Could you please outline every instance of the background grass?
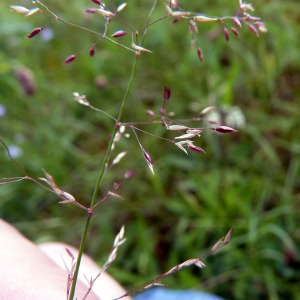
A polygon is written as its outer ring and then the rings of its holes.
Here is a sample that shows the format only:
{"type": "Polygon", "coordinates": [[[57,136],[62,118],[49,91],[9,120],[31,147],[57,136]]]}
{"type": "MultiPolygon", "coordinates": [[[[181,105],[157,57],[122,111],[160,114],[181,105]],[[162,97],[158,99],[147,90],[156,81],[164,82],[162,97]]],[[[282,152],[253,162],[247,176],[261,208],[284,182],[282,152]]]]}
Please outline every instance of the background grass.
{"type": "MultiPolygon", "coordinates": [[[[171,145],[139,133],[141,143],[154,160],[155,176],[151,176],[135,138],[122,139],[114,153],[128,151],[127,158],[108,172],[99,196],[104,195],[114,182],[121,180],[125,171],[130,168],[138,171],[136,176],[124,182],[119,191],[125,201],[111,199],[100,206],[94,217],[86,251],[101,264],[106,258],[114,237],[121,225],[125,223],[127,241],[120,251],[117,261],[110,269],[111,273],[129,289],[186,259],[203,255],[231,226],[235,228],[231,242],[219,253],[206,259],[207,268],[201,270],[190,268],[166,280],[170,287],[200,289],[216,293],[227,299],[298,299],[300,222],[299,182],[299,128],[300,64],[299,55],[300,41],[299,20],[300,8],[297,1],[252,1],[258,15],[266,22],[269,32],[257,38],[246,28],[242,29],[240,39],[232,36],[227,44],[218,27],[211,24],[200,24],[198,38],[206,59],[201,64],[194,51],[190,51],[188,28],[184,21],[173,25],[169,19],[150,27],[145,46],[154,51],[154,55],[142,55],[137,77],[123,121],[137,121],[147,119],[146,108],[157,112],[162,104],[163,86],[168,85],[173,92],[167,110],[175,112],[178,119],[193,116],[206,106],[215,105],[221,108],[239,106],[245,116],[247,124],[236,134],[226,136],[205,132],[197,143],[207,151],[205,155],[190,153],[188,157],[171,145]]],[[[63,189],[72,193],[82,204],[89,205],[97,173],[113,124],[107,117],[79,105],[73,101],[72,92],[85,93],[91,103],[113,115],[117,113],[134,57],[120,48],[103,41],[98,44],[94,58],[83,52],[71,65],[61,65],[68,55],[87,49],[97,39],[92,35],[58,23],[51,26],[53,38],[47,42],[40,34],[32,39],[23,38],[34,28],[46,24],[46,19],[37,15],[27,19],[10,12],[8,4],[0,2],[0,9],[0,104],[6,108],[6,114],[0,118],[0,134],[8,146],[18,146],[23,153],[16,160],[34,177],[42,176],[42,168],[46,169],[63,189]],[[16,71],[26,69],[33,73],[36,87],[33,95],[26,95],[16,76],[16,71]]],[[[56,197],[30,182],[0,186],[0,216],[13,224],[27,236],[37,242],[58,240],[77,245],[81,236],[85,213],[75,207],[58,205],[56,197]]],[[[78,24],[97,30],[102,26],[102,18],[84,14],[84,8],[94,5],[89,1],[76,1],[69,6],[57,0],[48,4],[60,16],[78,24]]],[[[215,0],[193,3],[183,0],[181,6],[214,15],[226,15],[235,11],[236,2],[215,0]]],[[[123,15],[129,23],[138,28],[144,23],[151,3],[140,1],[138,5],[129,3],[123,15]]],[[[20,171],[7,157],[3,148],[0,154],[1,177],[22,175],[20,171]]],[[[144,128],[158,135],[169,136],[161,126],[153,125],[144,128]]],[[[29,1],[10,3],[28,5],[29,1]]],[[[112,30],[121,28],[118,24],[112,30]]]]}

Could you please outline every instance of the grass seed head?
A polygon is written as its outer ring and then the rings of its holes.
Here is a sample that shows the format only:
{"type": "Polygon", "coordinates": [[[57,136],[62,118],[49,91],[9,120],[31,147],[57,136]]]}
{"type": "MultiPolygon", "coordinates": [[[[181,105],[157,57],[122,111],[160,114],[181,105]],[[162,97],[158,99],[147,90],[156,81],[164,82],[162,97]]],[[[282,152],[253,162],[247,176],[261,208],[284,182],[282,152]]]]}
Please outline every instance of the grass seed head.
{"type": "Polygon", "coordinates": [[[254,11],[254,9],[252,5],[247,3],[243,3],[242,0],[239,0],[239,8],[243,11],[254,11]]]}
{"type": "Polygon", "coordinates": [[[30,9],[29,12],[24,16],[26,17],[33,16],[31,15],[35,14],[41,10],[38,8],[32,8],[34,9],[30,9]]]}
{"type": "Polygon", "coordinates": [[[26,37],[29,38],[31,38],[35,36],[41,32],[43,28],[37,27],[39,28],[36,28],[29,33],[26,37]]]}
{"type": "Polygon", "coordinates": [[[257,22],[254,22],[254,24],[258,29],[260,32],[265,33],[268,31],[266,27],[264,22],[259,21],[255,21],[257,22]]]}
{"type": "Polygon", "coordinates": [[[116,10],[117,12],[121,12],[127,5],[127,3],[123,3],[119,5],[116,10]]]}
{"type": "Polygon", "coordinates": [[[89,51],[89,54],[92,58],[94,56],[95,52],[95,48],[93,47],[91,47],[89,51]]]}
{"type": "Polygon", "coordinates": [[[143,149],[142,148],[142,152],[144,157],[145,158],[149,168],[153,174],[154,176],[153,162],[149,154],[143,149]]]}
{"type": "Polygon", "coordinates": [[[95,12],[105,17],[114,17],[115,15],[114,13],[108,10],[106,10],[102,8],[98,9],[96,9],[95,12]]]}
{"type": "Polygon", "coordinates": [[[242,27],[241,20],[240,22],[239,18],[235,17],[231,20],[233,20],[234,24],[240,28],[242,27]]]}
{"type": "Polygon", "coordinates": [[[215,106],[209,106],[205,108],[200,112],[200,116],[202,116],[206,115],[211,112],[211,111],[215,109],[215,106]]]}
{"type": "Polygon", "coordinates": [[[173,17],[178,18],[182,17],[186,17],[190,15],[190,13],[185,11],[173,11],[171,15],[173,17]]]}
{"type": "Polygon", "coordinates": [[[169,87],[165,86],[164,91],[164,99],[165,101],[169,100],[169,99],[171,95],[171,91],[169,87]]]}
{"type": "Polygon", "coordinates": [[[255,34],[256,36],[260,36],[259,35],[257,28],[253,25],[248,23],[247,25],[251,32],[255,34]]]}
{"type": "Polygon", "coordinates": [[[233,27],[230,28],[230,29],[232,33],[236,35],[237,36],[239,36],[239,33],[237,29],[233,27]]]}
{"type": "Polygon", "coordinates": [[[154,116],[155,113],[151,110],[146,110],[146,114],[150,116],[154,116]]]}
{"type": "Polygon", "coordinates": [[[139,54],[141,52],[147,52],[151,53],[153,52],[141,46],[137,45],[134,43],[133,44],[132,42],[131,47],[138,52],[136,53],[139,54]]]}
{"type": "Polygon", "coordinates": [[[177,131],[182,130],[186,130],[190,128],[188,127],[183,125],[179,125],[175,124],[176,125],[171,125],[167,126],[167,129],[170,130],[175,130],[177,131]]]}
{"type": "Polygon", "coordinates": [[[171,8],[169,5],[166,5],[166,9],[168,13],[168,15],[172,15],[173,13],[172,9],[171,8]]]}
{"type": "Polygon", "coordinates": [[[101,1],[97,0],[90,0],[93,2],[98,5],[102,5],[101,1]]]}
{"type": "Polygon", "coordinates": [[[84,11],[87,13],[92,14],[96,13],[96,9],[92,8],[88,8],[84,11]]]}
{"type": "Polygon", "coordinates": [[[199,259],[193,264],[196,266],[200,268],[203,268],[207,266],[199,259]]]}
{"type": "Polygon", "coordinates": [[[198,33],[198,29],[197,25],[195,21],[191,19],[190,21],[189,19],[189,23],[190,33],[192,34],[194,34],[198,33]]]}
{"type": "Polygon", "coordinates": [[[188,148],[189,149],[195,152],[200,153],[205,153],[205,151],[201,148],[197,146],[193,145],[189,145],[187,146],[188,148]]]}
{"type": "Polygon", "coordinates": [[[64,64],[68,64],[75,60],[77,56],[77,55],[72,54],[72,55],[69,56],[65,59],[64,64]]]}
{"type": "Polygon", "coordinates": [[[197,49],[197,54],[201,62],[202,61],[204,60],[204,57],[202,49],[199,47],[197,49]]]}
{"type": "Polygon", "coordinates": [[[136,175],[137,173],[137,171],[129,169],[129,170],[126,171],[124,175],[124,178],[127,179],[128,179],[136,175]]]}
{"type": "Polygon", "coordinates": [[[223,134],[228,133],[238,132],[237,131],[237,130],[227,126],[221,126],[223,125],[212,128],[211,129],[215,131],[223,134]]]}
{"type": "Polygon", "coordinates": [[[170,6],[173,8],[177,8],[179,6],[178,1],[179,0],[170,0],[170,6]]]}
{"type": "Polygon", "coordinates": [[[9,7],[13,10],[11,11],[14,12],[22,14],[27,14],[31,11],[25,7],[21,6],[18,6],[12,5],[9,7]]]}
{"type": "Polygon", "coordinates": [[[194,19],[197,22],[214,22],[218,20],[218,18],[213,17],[209,17],[201,15],[197,15],[199,16],[195,16],[194,19]]]}
{"type": "Polygon", "coordinates": [[[225,26],[223,29],[223,33],[227,42],[229,41],[229,33],[227,28],[225,26]]]}
{"type": "Polygon", "coordinates": [[[119,30],[115,32],[112,34],[112,37],[116,38],[121,37],[127,34],[126,32],[122,30],[119,30]]]}
{"type": "Polygon", "coordinates": [[[72,252],[70,252],[72,251],[67,248],[65,248],[66,251],[70,257],[74,260],[75,258],[72,252]]]}

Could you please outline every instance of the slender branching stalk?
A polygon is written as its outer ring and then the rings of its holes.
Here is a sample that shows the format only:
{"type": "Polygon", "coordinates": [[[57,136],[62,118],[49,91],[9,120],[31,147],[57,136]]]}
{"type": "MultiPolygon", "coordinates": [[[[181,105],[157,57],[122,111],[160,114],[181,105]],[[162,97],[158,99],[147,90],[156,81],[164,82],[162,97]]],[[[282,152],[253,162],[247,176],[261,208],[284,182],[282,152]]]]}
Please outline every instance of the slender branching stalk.
{"type": "Polygon", "coordinates": [[[81,240],[78,256],[71,289],[69,299],[73,299],[74,297],[78,274],[85,243],[86,241],[88,230],[90,225],[91,219],[93,213],[92,209],[96,203],[100,186],[110,157],[115,136],[119,128],[119,124],[121,121],[124,110],[130,93],[131,89],[135,76],[138,63],[138,57],[136,57],[133,65],[130,78],[128,83],[127,88],[122,101],[118,116],[116,120],[113,132],[108,146],[107,151],[101,165],[99,173],[98,178],[95,185],[94,191],[90,205],[90,210],[87,216],[83,234],[81,240]]]}
{"type": "MultiPolygon", "coordinates": [[[[0,183],[4,184],[16,182],[26,179],[33,181],[55,194],[63,200],[59,203],[71,203],[87,212],[86,219],[74,272],[70,275],[71,287],[68,291],[68,299],[73,300],[75,296],[77,280],[82,257],[94,209],[111,195],[119,196],[110,191],[102,200],[98,199],[100,187],[108,167],[117,134],[122,126],[129,127],[133,131],[145,160],[153,174],[153,161],[142,145],[136,132],[138,131],[171,143],[187,154],[187,149],[199,153],[204,153],[203,149],[194,144],[194,139],[198,138],[204,130],[212,130],[223,134],[237,132],[233,128],[217,124],[199,128],[185,125],[185,120],[177,121],[169,118],[166,112],[166,104],[172,94],[169,88],[165,87],[163,105],[161,111],[161,116],[146,121],[136,122],[123,122],[122,118],[131,92],[134,80],[137,76],[137,68],[140,56],[143,52],[152,53],[149,49],[144,48],[144,41],[148,30],[151,26],[168,18],[172,19],[174,24],[181,20],[186,21],[191,37],[192,49],[196,43],[197,25],[206,22],[212,22],[219,23],[222,28],[225,39],[229,41],[229,32],[227,23],[231,22],[234,26],[230,27],[230,31],[235,35],[240,35],[238,30],[244,23],[256,36],[259,32],[265,32],[266,28],[260,18],[252,16],[249,12],[253,12],[253,7],[239,0],[237,13],[232,16],[217,17],[205,15],[185,10],[178,5],[177,1],[154,0],[147,17],[145,25],[138,30],[126,22],[119,14],[128,4],[124,3],[116,7],[114,1],[110,0],[111,9],[107,8],[101,1],[91,0],[98,5],[98,8],[91,8],[86,10],[87,13],[98,14],[105,18],[103,34],[61,18],[53,12],[44,4],[37,0],[32,2],[38,6],[32,9],[21,6],[11,6],[13,11],[28,16],[40,12],[51,19],[44,27],[39,27],[32,30],[26,37],[32,38],[54,22],[59,22],[85,32],[92,34],[100,39],[92,44],[89,55],[94,56],[94,46],[103,39],[135,54],[128,83],[121,102],[118,114],[116,118],[106,112],[91,105],[84,96],[74,93],[75,99],[80,103],[106,115],[114,121],[114,127],[103,159],[99,167],[99,171],[89,206],[85,207],[76,201],[75,197],[59,188],[50,174],[44,171],[45,177],[36,179],[30,177],[21,166],[11,156],[4,142],[0,139],[10,158],[23,172],[25,177],[3,178],[0,183]],[[178,133],[174,138],[166,138],[157,136],[138,127],[142,124],[162,124],[166,130],[178,133]],[[107,36],[109,24],[114,18],[130,32],[119,30],[112,34],[112,39],[107,36]],[[166,8],[164,15],[151,21],[154,12],[159,2],[163,2],[166,8]],[[116,41],[116,39],[127,34],[131,35],[131,46],[116,41]]],[[[160,280],[178,271],[191,265],[195,265],[201,268],[205,266],[201,259],[216,252],[228,243],[232,232],[232,228],[226,236],[218,241],[209,253],[199,258],[190,259],[175,266],[167,272],[142,285],[120,297],[134,294],[139,291],[160,283],[160,280]]],[[[85,297],[90,293],[93,283],[112,262],[115,258],[117,249],[123,242],[124,229],[122,228],[116,239],[108,260],[98,275],[93,279],[85,297]]],[[[212,110],[211,106],[202,111],[200,115],[189,120],[198,121],[212,110]]],[[[72,54],[65,59],[64,64],[70,63],[75,60],[78,54],[72,54]]],[[[197,46],[198,59],[203,60],[203,51],[197,46]]]]}

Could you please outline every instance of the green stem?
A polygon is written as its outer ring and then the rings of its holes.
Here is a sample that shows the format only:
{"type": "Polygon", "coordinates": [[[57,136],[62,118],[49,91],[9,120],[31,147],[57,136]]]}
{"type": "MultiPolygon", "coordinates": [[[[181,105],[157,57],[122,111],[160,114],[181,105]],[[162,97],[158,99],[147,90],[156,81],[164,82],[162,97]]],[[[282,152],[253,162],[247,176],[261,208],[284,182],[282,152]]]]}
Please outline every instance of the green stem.
{"type": "Polygon", "coordinates": [[[92,210],[96,203],[99,190],[105,171],[112,150],[112,146],[114,141],[114,138],[119,128],[118,124],[120,124],[121,120],[131,89],[135,75],[136,70],[138,62],[138,57],[136,57],[135,61],[132,68],[131,74],[127,88],[123,98],[118,117],[117,117],[111,139],[110,140],[107,151],[101,165],[100,171],[95,186],[94,191],[90,205],[90,211],[87,217],[84,229],[84,232],[81,241],[78,255],[73,279],[70,293],[69,300],[73,300],[74,298],[79,269],[88,231],[93,211],[92,210]]]}
{"type": "MultiPolygon", "coordinates": [[[[90,206],[90,210],[87,217],[83,235],[81,241],[78,255],[73,279],[70,293],[69,300],[73,300],[75,293],[76,286],[79,270],[81,260],[88,231],[94,207],[96,203],[99,190],[105,171],[112,149],[113,144],[115,136],[118,131],[126,104],[129,96],[135,75],[139,59],[138,60],[139,56],[136,56],[134,63],[132,67],[131,74],[121,105],[117,119],[116,119],[114,128],[111,139],[110,139],[107,151],[105,156],[102,162],[99,174],[95,186],[93,195],[90,206]]],[[[149,15],[148,20],[149,24],[154,8],[157,4],[157,0],[155,0],[152,8],[149,15]]],[[[146,33],[145,31],[142,41],[142,43],[145,37],[146,33]]]]}

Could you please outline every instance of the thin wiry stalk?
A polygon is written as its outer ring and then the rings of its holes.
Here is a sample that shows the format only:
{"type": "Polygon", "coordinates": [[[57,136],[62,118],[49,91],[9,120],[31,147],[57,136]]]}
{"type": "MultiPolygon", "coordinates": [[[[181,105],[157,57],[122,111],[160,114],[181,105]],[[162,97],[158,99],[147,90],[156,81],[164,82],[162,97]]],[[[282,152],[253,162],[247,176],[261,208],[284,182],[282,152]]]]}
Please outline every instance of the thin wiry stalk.
{"type": "MultiPolygon", "coordinates": [[[[99,190],[105,171],[112,149],[113,144],[115,136],[119,128],[119,124],[121,124],[121,120],[131,89],[134,80],[139,59],[138,60],[139,56],[136,56],[132,69],[130,78],[120,107],[119,114],[115,123],[114,129],[108,147],[106,154],[103,160],[101,165],[99,174],[95,186],[94,191],[90,205],[90,209],[92,209],[96,203],[99,190]]],[[[78,255],[71,288],[69,299],[73,300],[75,293],[80,264],[88,231],[90,224],[92,214],[88,214],[85,225],[84,230],[81,241],[78,255]]],[[[154,4],[149,14],[148,23],[156,5],[158,1],[154,1],[154,4]]],[[[144,34],[143,39],[146,38],[144,34]]]]}
{"type": "MultiPolygon", "coordinates": [[[[101,165],[99,174],[95,186],[94,191],[90,205],[91,210],[96,203],[99,190],[103,177],[105,173],[106,166],[110,157],[114,140],[114,138],[119,128],[118,124],[120,123],[131,89],[134,79],[138,63],[138,57],[136,57],[135,61],[132,68],[131,74],[127,88],[123,98],[118,117],[117,117],[111,139],[110,140],[106,154],[103,160],[101,165]]],[[[84,230],[81,241],[78,255],[73,279],[69,299],[72,300],[74,297],[78,274],[82,256],[87,235],[91,219],[92,214],[88,214],[85,225],[84,230]]]]}

